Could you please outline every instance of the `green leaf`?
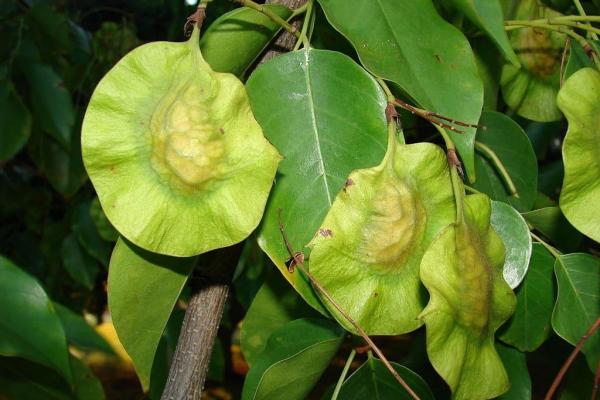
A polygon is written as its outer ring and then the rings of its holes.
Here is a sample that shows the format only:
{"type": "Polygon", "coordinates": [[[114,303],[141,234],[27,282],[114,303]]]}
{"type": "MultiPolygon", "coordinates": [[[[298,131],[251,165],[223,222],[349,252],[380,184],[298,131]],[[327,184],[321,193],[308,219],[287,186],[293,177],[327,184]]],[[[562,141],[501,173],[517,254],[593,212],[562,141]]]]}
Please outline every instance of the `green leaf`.
{"type": "MultiPolygon", "coordinates": [[[[391,132],[387,153],[379,166],[353,171],[348,179],[352,184],[339,193],[318,232],[310,243],[310,272],[344,310],[370,335],[393,335],[414,331],[423,324],[418,317],[427,302],[426,294],[420,282],[419,269],[423,255],[428,247],[441,231],[455,220],[456,210],[446,155],[438,146],[430,143],[400,144],[395,134],[391,132]]],[[[323,296],[323,303],[345,329],[356,334],[356,328],[323,296]]]]}
{"type": "Polygon", "coordinates": [[[300,273],[288,274],[285,261],[290,257],[278,226],[278,215],[280,210],[288,239],[294,251],[302,251],[317,230],[339,190],[343,188],[349,173],[354,169],[368,167],[378,164],[384,155],[386,139],[385,96],[373,78],[348,57],[336,52],[310,49],[285,54],[271,60],[254,71],[247,84],[253,110],[267,137],[283,155],[275,185],[268,204],[260,231],[259,244],[300,294],[310,305],[326,314],[312,288],[300,273]]]}
{"type": "Polygon", "coordinates": [[[107,217],[123,237],[140,247],[160,254],[185,257],[232,245],[245,239],[259,225],[281,156],[264,137],[260,126],[253,117],[244,85],[232,74],[214,72],[203,58],[198,45],[198,28],[188,41],[183,43],[155,42],[138,47],[120,60],[99,83],[91,98],[82,126],[82,152],[85,165],[107,217]]]}
{"type": "MultiPolygon", "coordinates": [[[[202,35],[200,41],[200,47],[204,57],[214,71],[221,72],[229,72],[241,77],[275,36],[281,28],[268,17],[258,11],[245,7],[241,7],[224,14],[215,20],[202,35]]],[[[290,18],[291,10],[284,6],[275,4],[265,6],[268,10],[285,19],[290,18]]]]}
{"type": "Polygon", "coordinates": [[[96,227],[97,231],[101,238],[105,240],[110,242],[114,242],[118,239],[119,235],[117,231],[106,217],[102,209],[99,201],[97,197],[91,201],[90,206],[90,215],[96,227]]]}
{"type": "Polygon", "coordinates": [[[75,234],[71,233],[62,241],[61,254],[64,267],[72,278],[77,282],[81,284],[86,288],[90,290],[94,288],[96,277],[99,271],[97,261],[92,257],[81,247],[75,234]]]}
{"type": "Polygon", "coordinates": [[[0,321],[0,355],[22,357],[55,369],[70,383],[74,382],[69,362],[69,357],[65,335],[61,322],[44,290],[36,280],[4,257],[0,256],[0,307],[2,314],[0,321]]]}
{"type": "Polygon", "coordinates": [[[597,242],[600,242],[600,207],[592,206],[600,204],[600,72],[591,68],[585,68],[572,75],[564,84],[559,93],[557,100],[559,106],[569,122],[569,128],[563,143],[563,158],[565,169],[565,175],[560,197],[560,206],[565,216],[574,227],[597,242]]]}
{"type": "Polygon", "coordinates": [[[499,400],[530,400],[532,397],[532,385],[527,366],[525,354],[515,349],[498,343],[496,346],[498,353],[507,371],[509,379],[511,385],[509,391],[497,398],[499,400]]]}
{"type": "Polygon", "coordinates": [[[74,389],[73,391],[76,399],[81,400],[104,400],[105,398],[102,384],[98,378],[93,373],[82,361],[74,357],[70,357],[70,363],[73,371],[74,385],[74,389]]]}
{"type": "MultiPolygon", "coordinates": [[[[559,89],[561,57],[566,36],[562,33],[540,29],[528,28],[514,29],[509,35],[512,46],[520,59],[521,69],[508,63],[504,67],[501,80],[502,95],[506,104],[521,116],[536,121],[548,122],[561,119],[562,115],[556,104],[556,95],[559,89]]],[[[561,14],[545,6],[539,0],[523,0],[518,3],[513,19],[522,20],[530,20],[557,17],[561,14]]]]}
{"type": "Polygon", "coordinates": [[[502,329],[500,337],[502,341],[515,347],[522,351],[530,352],[536,350],[549,336],[551,332],[551,318],[555,300],[556,290],[556,285],[554,281],[554,258],[542,244],[534,243],[529,269],[521,285],[516,291],[517,303],[514,315],[502,329]]]}
{"type": "Polygon", "coordinates": [[[323,319],[299,319],[290,322],[272,334],[265,349],[256,360],[246,377],[242,394],[242,400],[278,400],[284,398],[288,400],[303,400],[319,379],[340,346],[344,336],[343,332],[335,322],[323,319]]]}
{"type": "Polygon", "coordinates": [[[479,74],[484,84],[484,98],[483,111],[493,111],[497,109],[499,92],[499,84],[502,66],[498,61],[500,54],[498,50],[494,47],[489,38],[482,36],[469,39],[475,56],[479,74]]]}
{"type": "Polygon", "coordinates": [[[108,282],[108,300],[113,322],[121,343],[132,359],[143,388],[148,389],[152,365],[159,342],[172,310],[195,263],[196,258],[178,258],[154,254],[139,248],[123,239],[119,239],[113,251],[110,264],[108,282]]]}
{"type": "Polygon", "coordinates": [[[506,60],[518,67],[519,61],[509,41],[504,28],[504,20],[502,8],[499,0],[448,0],[454,7],[462,12],[470,21],[484,32],[494,43],[503,54],[506,60]]]}
{"type": "Polygon", "coordinates": [[[517,288],[527,273],[532,251],[532,243],[529,228],[523,217],[512,207],[505,203],[492,201],[491,225],[496,232],[502,239],[505,249],[505,258],[503,270],[503,277],[512,289],[517,288]]]}
{"type": "Polygon", "coordinates": [[[43,131],[48,133],[66,150],[70,149],[71,145],[71,139],[75,121],[75,112],[70,93],[65,88],[61,78],[56,74],[50,66],[36,63],[28,63],[23,66],[25,76],[28,82],[30,91],[30,98],[36,122],[43,131]]]}
{"type": "MultiPolygon", "coordinates": [[[[367,361],[364,363],[344,382],[337,399],[342,400],[361,400],[365,399],[376,400],[386,400],[390,399],[407,400],[413,399],[404,388],[398,384],[396,380],[385,366],[382,361],[373,357],[369,357],[367,361]]],[[[411,370],[396,363],[391,363],[394,368],[413,391],[418,395],[421,400],[433,400],[434,396],[426,382],[421,377],[411,370]]]]}
{"type": "MultiPolygon", "coordinates": [[[[459,121],[475,124],[479,119],[483,103],[483,87],[469,43],[460,31],[440,17],[429,0],[319,0],[330,23],[353,44],[363,65],[375,75],[395,83],[422,107],[459,121]]],[[[475,137],[475,128],[467,128],[463,134],[452,131],[448,132],[456,146],[470,178],[475,179],[473,144],[475,137]]]]}
{"type": "Polygon", "coordinates": [[[582,235],[566,220],[559,207],[546,207],[521,214],[533,227],[555,243],[559,244],[561,248],[568,250],[575,250],[579,245],[582,239],[582,235]]]}
{"type": "MultiPolygon", "coordinates": [[[[575,254],[562,255],[557,259],[554,267],[558,285],[558,295],[552,316],[552,326],[555,332],[569,343],[575,345],[600,316],[600,259],[584,253],[573,253],[575,254]]],[[[582,350],[592,371],[596,369],[600,356],[600,335],[596,334],[588,339],[582,350]]]]}
{"type": "Polygon", "coordinates": [[[5,161],[11,158],[19,152],[27,142],[29,138],[31,129],[31,115],[29,111],[22,101],[19,95],[11,83],[2,81],[0,84],[0,161],[5,161]]]}
{"type": "Polygon", "coordinates": [[[479,123],[486,128],[478,130],[476,139],[495,154],[504,166],[515,186],[518,196],[512,195],[497,166],[492,163],[492,157],[485,148],[476,146],[477,154],[475,161],[477,180],[472,184],[476,189],[487,194],[493,199],[509,203],[522,212],[531,209],[537,196],[537,184],[538,178],[537,159],[527,135],[520,126],[509,117],[503,114],[495,112],[484,112],[479,123]]]}
{"type": "Polygon", "coordinates": [[[53,306],[62,323],[66,336],[67,342],[71,345],[75,346],[84,351],[101,351],[105,353],[113,355],[114,351],[101,335],[100,336],[92,326],[79,314],[64,306],[59,303],[53,302],[53,306]]]}
{"type": "Polygon", "coordinates": [[[72,229],[80,243],[86,251],[103,265],[108,266],[111,248],[110,244],[101,238],[90,214],[90,202],[82,202],[75,207],[72,216],[72,229]]]}
{"type": "MultiPolygon", "coordinates": [[[[576,41],[571,41],[570,48],[569,57],[565,66],[564,72],[563,79],[566,80],[572,75],[579,70],[583,68],[590,67],[595,67],[593,62],[585,51],[583,47],[576,41]]],[[[600,41],[595,42],[600,46],[600,41]]]]}
{"type": "Polygon", "coordinates": [[[433,366],[449,385],[455,399],[487,399],[501,395],[509,389],[507,374],[494,346],[494,333],[514,313],[515,297],[502,275],[504,252],[502,241],[490,226],[491,202],[485,195],[474,195],[466,197],[464,204],[464,221],[445,229],[431,245],[425,254],[421,266],[421,279],[430,294],[430,300],[421,317],[426,323],[427,353],[433,366]]]}
{"type": "Polygon", "coordinates": [[[319,314],[309,307],[279,274],[270,273],[248,309],[241,328],[241,345],[244,357],[248,364],[253,365],[264,349],[271,334],[284,326],[289,322],[295,319],[311,317],[317,317],[319,314]]]}

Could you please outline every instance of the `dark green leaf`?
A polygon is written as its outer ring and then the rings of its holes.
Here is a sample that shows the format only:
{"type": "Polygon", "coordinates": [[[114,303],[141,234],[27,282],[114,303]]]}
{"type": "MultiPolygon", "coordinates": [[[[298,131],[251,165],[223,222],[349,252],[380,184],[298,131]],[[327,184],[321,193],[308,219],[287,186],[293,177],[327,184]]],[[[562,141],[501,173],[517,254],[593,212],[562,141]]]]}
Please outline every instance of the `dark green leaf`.
{"type": "Polygon", "coordinates": [[[194,265],[196,258],[180,258],[154,254],[139,248],[123,239],[119,239],[113,251],[109,269],[108,288],[109,306],[115,328],[122,344],[132,359],[143,387],[147,389],[149,385],[151,369],[157,348],[170,315],[185,283],[194,265]]]}
{"type": "Polygon", "coordinates": [[[72,229],[80,243],[87,252],[105,266],[108,266],[110,255],[111,247],[109,243],[102,239],[90,214],[90,202],[84,202],[77,205],[72,216],[72,229]]]}
{"type": "Polygon", "coordinates": [[[521,214],[531,225],[545,236],[566,250],[575,250],[581,241],[582,235],[566,220],[559,207],[546,207],[521,214]]]}
{"type": "MultiPolygon", "coordinates": [[[[319,0],[330,23],[352,43],[365,67],[377,76],[393,82],[423,107],[454,119],[469,123],[477,123],[483,104],[483,87],[471,48],[462,33],[439,16],[430,0],[319,0]]],[[[448,131],[456,145],[470,178],[475,179],[473,145],[476,130],[468,127],[463,134],[448,131]]]]}
{"type": "Polygon", "coordinates": [[[528,400],[532,398],[532,388],[531,381],[527,367],[526,358],[525,354],[513,348],[497,343],[496,347],[499,355],[507,371],[511,385],[509,391],[498,397],[497,400],[528,400]]]}
{"type": "Polygon", "coordinates": [[[242,400],[277,400],[285,398],[287,400],[303,400],[317,382],[337,351],[343,339],[343,331],[334,321],[322,319],[299,319],[290,322],[272,334],[265,349],[257,359],[246,377],[242,394],[242,400]]]}
{"type": "Polygon", "coordinates": [[[505,259],[503,272],[504,278],[512,289],[516,288],[521,282],[527,272],[532,250],[531,238],[528,226],[522,216],[512,207],[505,203],[492,201],[491,225],[503,241],[505,249],[505,259]]]}
{"type": "Polygon", "coordinates": [[[498,61],[500,54],[498,50],[494,47],[489,38],[483,36],[479,36],[469,40],[473,49],[479,73],[484,85],[484,98],[483,111],[494,111],[497,109],[499,90],[499,82],[501,74],[502,66],[498,61]]]}
{"type": "Polygon", "coordinates": [[[31,125],[31,114],[20,98],[13,85],[3,80],[0,84],[0,161],[5,161],[9,159],[19,152],[26,143],[30,135],[31,125]]]}
{"type": "Polygon", "coordinates": [[[101,351],[108,354],[115,354],[113,350],[103,337],[99,335],[93,327],[80,315],[59,303],[53,302],[54,308],[63,325],[68,343],[77,347],[85,351],[101,351]]]}
{"type": "MultiPolygon", "coordinates": [[[[250,8],[242,7],[231,11],[221,16],[211,24],[201,37],[200,46],[203,56],[213,69],[218,72],[229,72],[241,77],[247,69],[256,59],[281,28],[269,18],[263,14],[250,8]]],[[[285,20],[291,15],[291,10],[284,6],[274,4],[265,6],[271,11],[285,20]]]]}
{"type": "MultiPolygon", "coordinates": [[[[369,359],[345,381],[340,391],[338,398],[340,400],[359,400],[368,399],[373,400],[404,399],[408,400],[412,398],[404,388],[403,389],[380,360],[370,356],[369,359]]],[[[427,383],[418,375],[409,369],[402,366],[396,363],[392,363],[393,367],[404,380],[419,397],[422,400],[433,400],[434,397],[427,383]]]]}
{"type": "Polygon", "coordinates": [[[517,306],[514,314],[503,329],[500,336],[501,340],[517,348],[521,351],[534,351],[548,338],[551,332],[551,318],[554,305],[556,286],[553,273],[554,263],[554,258],[542,244],[534,243],[529,269],[520,287],[516,290],[517,298],[517,306]]]}
{"type": "Polygon", "coordinates": [[[117,231],[106,217],[102,209],[99,201],[96,196],[90,203],[90,208],[89,212],[92,219],[101,238],[107,241],[114,242],[118,239],[119,235],[117,231]]]}
{"type": "Polygon", "coordinates": [[[526,211],[531,209],[537,196],[537,181],[538,177],[536,156],[526,134],[518,124],[504,114],[493,112],[484,112],[479,123],[487,128],[478,130],[476,140],[495,153],[503,164],[516,188],[518,196],[512,195],[506,183],[502,178],[498,169],[491,161],[491,155],[481,147],[477,147],[477,155],[475,160],[477,176],[477,180],[473,185],[476,189],[489,195],[492,199],[506,202],[512,205],[520,211],[526,211]]]}
{"type": "Polygon", "coordinates": [[[504,28],[504,21],[502,8],[499,0],[447,0],[451,3],[467,17],[472,23],[485,32],[503,54],[506,60],[517,66],[519,65],[519,61],[510,44],[504,28]]]}
{"type": "Polygon", "coordinates": [[[51,135],[65,150],[71,147],[71,138],[73,129],[75,122],[75,113],[70,94],[65,88],[61,79],[53,70],[50,66],[36,63],[28,63],[24,68],[24,72],[29,84],[34,115],[40,128],[51,135]]]}
{"type": "Polygon", "coordinates": [[[82,284],[86,288],[91,290],[95,284],[96,277],[99,271],[97,261],[92,257],[81,247],[75,234],[71,233],[62,241],[61,254],[64,267],[72,278],[77,282],[82,284]]]}
{"type": "Polygon", "coordinates": [[[334,52],[319,50],[305,50],[289,53],[275,58],[257,69],[250,78],[247,85],[253,111],[266,136],[284,157],[268,204],[259,238],[259,244],[305,300],[316,309],[326,313],[310,286],[301,274],[289,274],[284,263],[290,257],[278,226],[278,217],[280,210],[288,239],[295,251],[302,251],[315,233],[331,205],[338,191],[343,187],[351,170],[377,165],[383,158],[386,142],[385,96],[373,78],[346,56],[334,52]]]}
{"type": "MultiPolygon", "coordinates": [[[[600,316],[600,259],[584,253],[573,253],[575,254],[561,255],[555,262],[555,272],[558,284],[558,298],[552,316],[552,327],[556,333],[574,346],[600,316]]],[[[596,370],[600,356],[600,335],[596,334],[588,339],[582,350],[585,355],[591,369],[596,370]]]]}
{"type": "Polygon", "coordinates": [[[102,384],[98,378],[93,373],[82,361],[74,357],[70,358],[71,367],[73,371],[74,387],[74,394],[76,399],[81,400],[104,400],[105,398],[102,384]]]}
{"type": "Polygon", "coordinates": [[[69,382],[73,381],[64,329],[49,299],[44,290],[36,280],[16,266],[9,260],[0,255],[0,307],[2,314],[0,321],[0,355],[22,357],[55,369],[69,382]]]}
{"type": "Polygon", "coordinates": [[[277,274],[271,273],[255,297],[244,319],[241,331],[241,346],[246,361],[252,366],[264,349],[272,333],[294,319],[319,316],[316,312],[309,307],[290,287],[288,283],[277,274]]]}
{"type": "MultiPolygon", "coordinates": [[[[563,80],[567,79],[573,74],[579,70],[586,67],[593,67],[594,64],[581,45],[576,41],[572,41],[570,45],[570,50],[569,57],[564,70],[563,80]]],[[[600,44],[600,40],[596,43],[600,44]]]]}

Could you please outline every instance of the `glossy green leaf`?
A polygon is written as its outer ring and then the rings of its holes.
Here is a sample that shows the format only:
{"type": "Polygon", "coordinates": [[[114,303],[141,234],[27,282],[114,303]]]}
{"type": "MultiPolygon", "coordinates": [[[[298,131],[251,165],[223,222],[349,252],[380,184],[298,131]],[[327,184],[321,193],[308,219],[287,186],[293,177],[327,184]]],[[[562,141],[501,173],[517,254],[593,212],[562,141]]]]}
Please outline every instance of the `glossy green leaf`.
{"type": "MultiPolygon", "coordinates": [[[[483,103],[483,87],[469,43],[459,30],[441,18],[436,11],[431,0],[319,0],[330,23],[353,44],[364,66],[374,74],[397,84],[422,107],[454,119],[469,123],[478,123],[483,103]]],[[[468,127],[463,135],[449,130],[450,136],[455,143],[470,178],[475,179],[473,144],[476,130],[468,127]]]]}
{"type": "Polygon", "coordinates": [[[497,344],[496,348],[501,359],[507,371],[509,379],[511,385],[509,391],[497,398],[499,400],[530,400],[532,397],[532,386],[526,361],[526,355],[511,347],[505,346],[501,344],[497,344]]]}
{"type": "Polygon", "coordinates": [[[493,42],[503,54],[506,60],[519,67],[519,61],[509,41],[504,28],[504,21],[502,8],[499,0],[448,0],[454,7],[462,12],[470,21],[484,32],[493,42]]]}
{"type": "Polygon", "coordinates": [[[27,142],[29,138],[31,129],[31,114],[23,102],[12,84],[2,80],[0,83],[0,161],[5,161],[9,159],[19,152],[27,142]]]}
{"type": "Polygon", "coordinates": [[[272,334],[265,349],[256,360],[246,377],[241,398],[243,400],[278,400],[284,398],[288,400],[303,400],[317,382],[337,351],[343,339],[344,333],[335,322],[323,319],[299,319],[290,322],[272,334]]]}
{"type": "Polygon", "coordinates": [[[479,73],[484,85],[484,98],[483,111],[494,111],[497,109],[500,83],[499,85],[502,66],[498,61],[500,54],[498,50],[494,47],[489,38],[482,36],[469,39],[472,47],[475,57],[479,73]]]}
{"type": "Polygon", "coordinates": [[[108,354],[114,354],[114,350],[110,346],[103,337],[99,335],[95,329],[79,314],[64,306],[59,303],[53,302],[53,306],[62,323],[68,343],[76,347],[85,351],[101,351],[108,354]]]}
{"type": "Polygon", "coordinates": [[[474,195],[466,197],[464,204],[464,219],[460,224],[448,226],[435,240],[424,255],[421,265],[421,279],[430,294],[430,301],[421,316],[426,326],[428,356],[433,366],[449,385],[455,399],[489,399],[503,394],[509,387],[508,377],[494,346],[495,331],[514,313],[515,297],[503,277],[504,247],[500,238],[490,226],[491,202],[485,195],[474,195]]]}
{"type": "Polygon", "coordinates": [[[577,72],[566,81],[560,91],[557,100],[559,106],[569,122],[569,129],[563,143],[563,159],[565,167],[565,175],[560,197],[560,207],[566,217],[573,226],[583,233],[596,241],[600,243],[600,207],[594,206],[600,204],[600,72],[591,68],[586,68],[577,72]]]}
{"type": "MultiPolygon", "coordinates": [[[[423,324],[418,317],[428,300],[420,282],[419,267],[423,256],[429,245],[443,229],[454,221],[456,210],[446,155],[440,148],[430,143],[400,144],[395,135],[391,134],[388,150],[381,164],[375,167],[352,172],[348,179],[352,184],[339,193],[325,219],[311,243],[310,272],[335,300],[370,335],[394,335],[413,331],[423,324]]],[[[346,329],[357,334],[356,330],[324,296],[322,302],[346,329]]]]}
{"type": "MultiPolygon", "coordinates": [[[[337,399],[342,400],[386,400],[390,399],[407,400],[413,399],[404,388],[400,385],[381,361],[373,357],[369,357],[369,359],[364,363],[344,382],[337,399]]],[[[393,367],[413,391],[418,395],[421,400],[433,400],[434,396],[426,382],[421,377],[411,370],[396,363],[392,363],[393,367]]]]}
{"type": "MultiPolygon", "coordinates": [[[[556,104],[556,97],[559,88],[561,56],[566,36],[562,33],[547,30],[530,28],[523,28],[511,31],[509,36],[513,47],[520,60],[521,69],[507,63],[504,67],[501,80],[502,93],[505,103],[520,115],[531,120],[547,122],[561,119],[562,115],[556,104]]],[[[518,3],[513,19],[522,20],[530,20],[556,17],[562,15],[547,7],[537,0],[523,0],[518,3]]]]}
{"type": "Polygon", "coordinates": [[[555,300],[556,286],[554,279],[554,258],[542,244],[534,243],[529,269],[520,287],[516,290],[517,302],[515,313],[503,328],[500,337],[502,341],[511,345],[522,351],[534,352],[548,338],[551,332],[551,318],[555,300]]]}
{"type": "Polygon", "coordinates": [[[0,307],[3,311],[0,321],[0,355],[22,357],[55,369],[70,383],[74,382],[69,362],[69,357],[64,329],[47,295],[36,279],[32,277],[4,257],[0,256],[0,307]]]}
{"type": "Polygon", "coordinates": [[[31,96],[31,100],[34,116],[38,125],[43,131],[48,133],[65,149],[69,149],[72,143],[71,138],[75,123],[75,112],[70,93],[65,88],[61,78],[56,74],[50,66],[36,63],[28,63],[24,69],[25,75],[29,85],[31,96]]]}
{"type": "Polygon", "coordinates": [[[503,277],[512,289],[516,288],[520,284],[528,270],[532,249],[532,243],[529,228],[523,217],[512,207],[505,203],[492,201],[492,211],[490,223],[495,231],[502,239],[505,249],[505,258],[503,270],[503,277]]]}
{"type": "Polygon", "coordinates": [[[293,320],[301,318],[314,317],[320,315],[310,308],[279,274],[272,273],[264,283],[251,304],[243,321],[241,332],[241,345],[245,360],[252,366],[264,349],[271,334],[293,320]]]}
{"type": "Polygon", "coordinates": [[[310,49],[288,53],[273,59],[256,69],[247,84],[253,110],[267,137],[285,158],[280,165],[274,189],[271,195],[260,231],[259,244],[300,294],[312,306],[326,313],[310,286],[301,274],[287,272],[285,261],[290,258],[278,225],[280,209],[288,240],[295,251],[302,251],[316,232],[339,190],[344,187],[348,174],[355,169],[368,167],[378,164],[384,155],[386,141],[385,96],[375,80],[348,57],[336,52],[310,49]]]}
{"type": "Polygon", "coordinates": [[[578,246],[582,239],[582,235],[566,220],[559,207],[552,206],[530,211],[522,214],[525,219],[537,230],[545,236],[566,250],[575,250],[578,246]]]}
{"type": "Polygon", "coordinates": [[[195,258],[178,258],[154,254],[139,248],[123,239],[118,239],[111,258],[108,281],[108,300],[113,322],[120,341],[132,359],[142,385],[146,390],[149,386],[150,374],[157,347],[172,310],[195,263],[195,258]]]}
{"type": "MultiPolygon", "coordinates": [[[[202,35],[200,41],[200,47],[204,57],[214,71],[219,72],[228,72],[241,77],[279,31],[281,27],[262,13],[246,7],[241,7],[224,14],[214,21],[202,35]]],[[[285,6],[274,4],[264,6],[269,10],[285,20],[291,15],[291,10],[285,6]]]]}
{"type": "Polygon", "coordinates": [[[79,243],[75,234],[71,233],[62,241],[61,254],[64,268],[74,280],[90,290],[94,287],[96,278],[99,271],[97,261],[84,250],[79,243]]]}
{"type": "Polygon", "coordinates": [[[119,236],[117,231],[106,217],[102,209],[99,201],[97,197],[91,201],[90,206],[90,215],[96,227],[98,233],[102,239],[107,241],[114,242],[118,239],[119,236]]]}
{"type": "MultiPolygon", "coordinates": [[[[600,316],[600,259],[586,253],[573,253],[575,254],[562,255],[557,259],[554,267],[558,286],[558,296],[552,316],[552,327],[556,333],[574,346],[600,316]]],[[[591,369],[595,370],[600,360],[600,335],[595,334],[588,339],[582,350],[585,355],[591,369]]]]}
{"type": "Polygon", "coordinates": [[[83,202],[75,206],[72,217],[72,228],[74,233],[81,245],[88,253],[105,266],[108,266],[109,259],[110,257],[111,247],[109,243],[102,239],[90,214],[90,202],[83,202]]]}
{"type": "Polygon", "coordinates": [[[476,140],[496,155],[504,166],[516,188],[519,197],[512,195],[497,166],[492,163],[492,157],[485,148],[478,147],[475,163],[477,175],[477,180],[473,185],[476,189],[489,195],[492,199],[506,202],[512,205],[520,211],[526,211],[531,209],[537,196],[537,184],[538,178],[537,159],[527,135],[520,126],[506,115],[495,112],[484,112],[480,122],[486,129],[478,129],[476,140]]]}
{"type": "Polygon", "coordinates": [[[277,152],[262,135],[262,131],[252,114],[244,86],[234,75],[213,72],[200,53],[198,42],[198,31],[196,28],[190,39],[185,43],[155,42],[144,45],[130,52],[101,80],[91,98],[82,126],[82,152],[85,165],[107,217],[121,234],[136,245],[153,252],[175,256],[192,256],[240,242],[254,230],[260,221],[280,158],[277,152]]]}

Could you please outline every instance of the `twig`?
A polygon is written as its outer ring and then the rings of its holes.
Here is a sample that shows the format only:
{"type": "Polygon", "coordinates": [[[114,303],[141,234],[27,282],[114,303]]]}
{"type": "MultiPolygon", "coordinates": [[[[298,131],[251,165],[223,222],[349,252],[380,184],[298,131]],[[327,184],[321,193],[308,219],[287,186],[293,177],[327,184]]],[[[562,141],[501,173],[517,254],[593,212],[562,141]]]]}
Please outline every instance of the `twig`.
{"type": "Polygon", "coordinates": [[[571,353],[565,362],[556,376],[550,388],[546,394],[544,400],[551,400],[559,386],[566,373],[580,351],[585,344],[588,339],[593,335],[600,326],[600,318],[598,318],[587,331],[582,337],[577,344],[575,348],[571,353]]]}
{"type": "Polygon", "coordinates": [[[561,255],[561,253],[555,248],[546,242],[533,232],[530,232],[531,237],[539,243],[543,245],[554,257],[558,259],[561,255]]]}
{"type": "Polygon", "coordinates": [[[598,392],[600,388],[600,362],[599,360],[595,373],[594,382],[592,391],[591,400],[596,400],[597,398],[598,392]]]}
{"type": "Polygon", "coordinates": [[[464,133],[464,131],[458,129],[451,125],[456,125],[469,128],[484,128],[483,126],[475,124],[471,124],[456,120],[431,111],[425,110],[411,105],[399,99],[395,99],[395,105],[408,111],[430,122],[435,125],[448,130],[453,131],[457,133],[464,133]],[[446,121],[450,123],[448,124],[441,121],[446,121]]]}
{"type": "Polygon", "coordinates": [[[308,30],[312,16],[313,4],[313,0],[307,0],[309,1],[303,5],[306,6],[306,12],[300,33],[300,37],[297,41],[292,50],[295,51],[299,49],[301,44],[308,49],[310,45],[309,41],[307,36],[308,30]]]}
{"type": "Polygon", "coordinates": [[[497,155],[491,148],[479,141],[475,141],[475,148],[485,155],[494,165],[497,170],[500,174],[504,182],[508,188],[510,194],[519,199],[519,194],[515,185],[508,171],[502,162],[497,155]]]}
{"type": "MultiPolygon", "coordinates": [[[[573,0],[574,3],[577,9],[580,16],[585,17],[587,16],[585,10],[582,5],[580,1],[581,0],[573,0]]],[[[591,33],[590,35],[594,40],[598,40],[598,37],[596,33],[591,33]]],[[[587,26],[591,28],[591,24],[587,23],[586,24],[587,26]]]]}
{"type": "Polygon", "coordinates": [[[268,8],[251,0],[233,0],[243,6],[256,10],[269,18],[275,23],[279,25],[284,29],[294,35],[297,39],[301,39],[301,35],[298,31],[296,27],[292,25],[273,12],[268,8]]]}
{"type": "Polygon", "coordinates": [[[561,59],[560,70],[559,76],[560,78],[560,87],[562,87],[564,83],[564,76],[567,57],[570,51],[571,39],[569,36],[566,40],[561,59]]]}
{"type": "Polygon", "coordinates": [[[341,374],[335,387],[334,391],[332,395],[331,400],[337,400],[337,398],[344,382],[348,373],[348,372],[356,354],[357,353],[355,349],[352,349],[351,353],[350,354],[347,359],[341,374]]]}
{"type": "Polygon", "coordinates": [[[311,283],[335,308],[359,333],[360,335],[374,351],[394,377],[413,399],[420,400],[419,396],[415,393],[394,368],[383,353],[371,339],[361,326],[338,304],[326,290],[308,271],[304,265],[304,258],[299,259],[293,251],[285,233],[285,229],[281,217],[281,208],[278,215],[279,219],[279,228],[281,232],[288,251],[291,257],[294,261],[298,262],[295,266],[308,278],[311,283]]]}

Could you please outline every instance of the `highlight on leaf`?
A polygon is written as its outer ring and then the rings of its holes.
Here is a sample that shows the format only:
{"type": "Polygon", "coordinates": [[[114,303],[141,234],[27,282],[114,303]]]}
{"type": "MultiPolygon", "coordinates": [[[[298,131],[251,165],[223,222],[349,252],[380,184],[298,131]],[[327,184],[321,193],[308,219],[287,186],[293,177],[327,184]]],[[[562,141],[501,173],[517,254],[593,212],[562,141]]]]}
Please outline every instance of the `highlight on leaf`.
{"type": "MultiPolygon", "coordinates": [[[[454,198],[445,155],[441,149],[431,143],[400,144],[392,132],[387,152],[381,164],[373,168],[357,170],[351,173],[348,180],[353,184],[339,192],[330,210],[310,245],[310,271],[345,311],[370,334],[398,334],[413,331],[423,324],[417,317],[426,303],[426,295],[420,283],[419,268],[422,256],[430,243],[442,229],[453,221],[455,214],[454,198]]],[[[346,329],[355,333],[354,327],[323,297],[323,302],[329,310],[346,329]]]]}
{"type": "Polygon", "coordinates": [[[253,117],[244,87],[240,81],[231,74],[213,72],[202,56],[198,44],[198,32],[196,28],[190,39],[183,43],[156,42],[144,45],[127,54],[102,80],[94,92],[87,110],[82,129],[82,148],[84,163],[96,190],[106,216],[122,235],[140,247],[158,253],[177,256],[189,256],[231,245],[244,239],[258,225],[271,187],[280,156],[262,135],[262,130],[253,117]]]}
{"type": "Polygon", "coordinates": [[[516,301],[515,296],[503,277],[504,247],[500,238],[490,225],[491,207],[489,197],[478,194],[465,197],[463,220],[446,228],[433,242],[423,257],[420,270],[421,278],[430,295],[430,300],[420,317],[426,324],[427,353],[434,368],[449,385],[456,399],[487,399],[502,395],[509,387],[508,375],[495,349],[494,338],[495,332],[513,313],[516,301]]]}

